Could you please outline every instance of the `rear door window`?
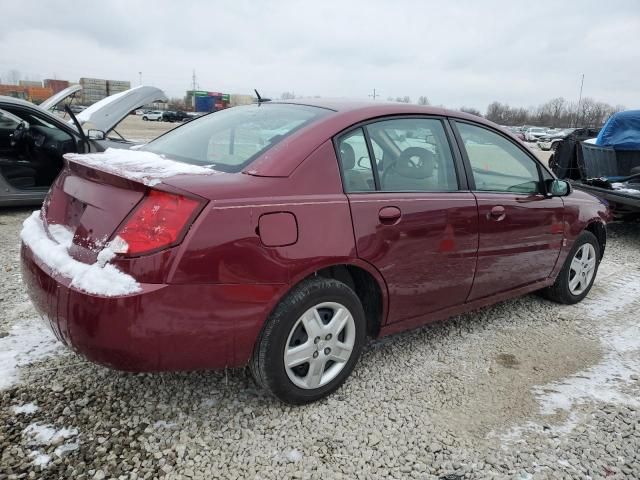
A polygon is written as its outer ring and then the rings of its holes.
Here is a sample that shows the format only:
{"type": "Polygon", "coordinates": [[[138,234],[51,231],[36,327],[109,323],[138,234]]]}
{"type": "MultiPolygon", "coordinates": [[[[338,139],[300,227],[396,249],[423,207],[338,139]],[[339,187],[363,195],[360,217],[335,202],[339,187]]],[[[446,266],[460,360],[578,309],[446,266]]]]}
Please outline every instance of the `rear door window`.
{"type": "Polygon", "coordinates": [[[391,192],[414,191],[430,192],[459,190],[454,160],[446,134],[441,120],[422,118],[404,118],[381,121],[370,124],[366,127],[373,144],[377,145],[373,153],[381,190],[391,192]]]}
{"type": "Polygon", "coordinates": [[[371,160],[365,138],[362,128],[359,128],[342,137],[338,141],[339,157],[345,190],[347,192],[354,192],[375,191],[375,183],[371,160]]]}

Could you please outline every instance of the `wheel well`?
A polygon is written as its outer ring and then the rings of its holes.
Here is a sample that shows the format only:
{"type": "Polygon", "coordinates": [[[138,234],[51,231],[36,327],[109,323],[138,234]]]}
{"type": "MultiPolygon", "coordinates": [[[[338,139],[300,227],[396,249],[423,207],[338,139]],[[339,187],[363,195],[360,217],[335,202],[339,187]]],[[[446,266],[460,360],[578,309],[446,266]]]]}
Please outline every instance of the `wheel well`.
{"type": "Polygon", "coordinates": [[[379,284],[373,276],[365,270],[359,267],[351,265],[336,265],[316,271],[313,275],[316,275],[337,280],[344,283],[352,288],[361,301],[364,311],[367,324],[367,335],[374,338],[378,336],[382,321],[382,295],[379,284]]]}
{"type": "Polygon", "coordinates": [[[590,232],[597,238],[600,249],[601,258],[603,257],[606,245],[606,229],[602,223],[597,221],[588,224],[585,230],[590,232]]]}

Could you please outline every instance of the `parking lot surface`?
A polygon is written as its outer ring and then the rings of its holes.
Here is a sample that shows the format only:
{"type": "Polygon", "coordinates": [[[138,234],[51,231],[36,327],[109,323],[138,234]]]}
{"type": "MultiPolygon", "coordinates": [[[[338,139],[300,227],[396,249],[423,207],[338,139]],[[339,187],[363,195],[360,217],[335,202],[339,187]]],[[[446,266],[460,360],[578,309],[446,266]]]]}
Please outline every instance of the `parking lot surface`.
{"type": "Polygon", "coordinates": [[[94,365],[61,347],[38,318],[21,284],[19,265],[19,231],[31,209],[0,209],[0,478],[74,478],[78,479],[129,478],[249,478],[254,479],[311,478],[473,478],[640,478],[640,326],[637,313],[640,307],[640,224],[610,224],[608,246],[594,287],[584,303],[563,307],[531,295],[399,335],[370,342],[352,376],[340,390],[326,400],[303,407],[287,407],[257,389],[247,371],[140,374],[121,373],[94,365]]]}

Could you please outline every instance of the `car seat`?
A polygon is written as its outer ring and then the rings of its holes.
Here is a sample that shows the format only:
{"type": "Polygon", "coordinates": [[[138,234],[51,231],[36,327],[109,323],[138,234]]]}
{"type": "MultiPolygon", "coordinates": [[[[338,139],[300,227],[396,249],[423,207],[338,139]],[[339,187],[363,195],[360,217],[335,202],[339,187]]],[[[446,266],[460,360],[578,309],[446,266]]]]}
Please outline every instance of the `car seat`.
{"type": "Polygon", "coordinates": [[[374,189],[367,181],[366,178],[367,170],[359,171],[355,170],[356,163],[355,152],[352,146],[345,142],[342,142],[340,146],[340,155],[346,191],[369,191],[374,189]]]}
{"type": "Polygon", "coordinates": [[[15,188],[24,189],[34,187],[36,184],[35,178],[37,173],[35,169],[29,167],[18,165],[10,165],[0,167],[0,172],[8,183],[15,188]]]}

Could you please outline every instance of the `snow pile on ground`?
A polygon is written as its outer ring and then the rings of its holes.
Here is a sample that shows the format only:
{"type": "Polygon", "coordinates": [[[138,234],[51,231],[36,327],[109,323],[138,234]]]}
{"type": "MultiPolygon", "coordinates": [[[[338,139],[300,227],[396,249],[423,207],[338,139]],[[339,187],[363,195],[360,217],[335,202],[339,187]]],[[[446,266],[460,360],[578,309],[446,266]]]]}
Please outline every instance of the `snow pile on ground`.
{"type": "Polygon", "coordinates": [[[106,259],[113,258],[110,254],[101,254],[98,261],[93,264],[87,264],[77,261],[69,255],[68,250],[73,236],[70,232],[64,233],[64,227],[50,225],[50,233],[61,243],[51,240],[46,233],[38,210],[24,221],[20,236],[24,243],[32,250],[35,255],[53,271],[71,280],[71,286],[89,293],[110,297],[131,294],[141,290],[140,286],[134,278],[120,271],[113,265],[106,263],[106,259]]]}
{"type": "MultiPolygon", "coordinates": [[[[37,423],[33,423],[26,427],[22,432],[23,436],[27,438],[30,445],[36,446],[59,445],[53,452],[57,457],[61,457],[79,448],[79,442],[75,441],[71,442],[65,442],[65,441],[78,435],[78,430],[74,428],[64,428],[57,429],[50,425],[44,425],[37,423]]],[[[34,458],[32,462],[34,466],[46,467],[52,459],[50,455],[46,454],[39,450],[30,452],[30,456],[34,458]]]]}
{"type": "MultiPolygon", "coordinates": [[[[8,388],[15,384],[19,377],[18,368],[43,359],[49,356],[60,352],[62,346],[55,338],[50,331],[42,322],[35,320],[29,320],[14,325],[9,331],[9,335],[0,338],[0,390],[8,388]]],[[[21,407],[14,407],[14,413],[32,413],[32,407],[28,404],[21,407]]]]}
{"type": "Polygon", "coordinates": [[[123,177],[141,182],[148,186],[154,186],[161,182],[161,179],[183,174],[210,175],[216,173],[215,170],[168,159],[155,153],[145,151],[108,148],[104,153],[80,154],[68,153],[63,156],[68,160],[123,177]]]}
{"type": "Polygon", "coordinates": [[[34,413],[40,409],[33,403],[28,403],[23,405],[17,406],[13,406],[12,409],[13,413],[17,415],[18,414],[22,414],[29,415],[34,413]]]}
{"type": "Polygon", "coordinates": [[[23,430],[23,435],[29,437],[31,444],[38,445],[43,445],[58,444],[65,440],[75,436],[78,434],[78,430],[74,428],[65,428],[57,429],[50,425],[44,425],[37,423],[32,423],[23,430]]]}

